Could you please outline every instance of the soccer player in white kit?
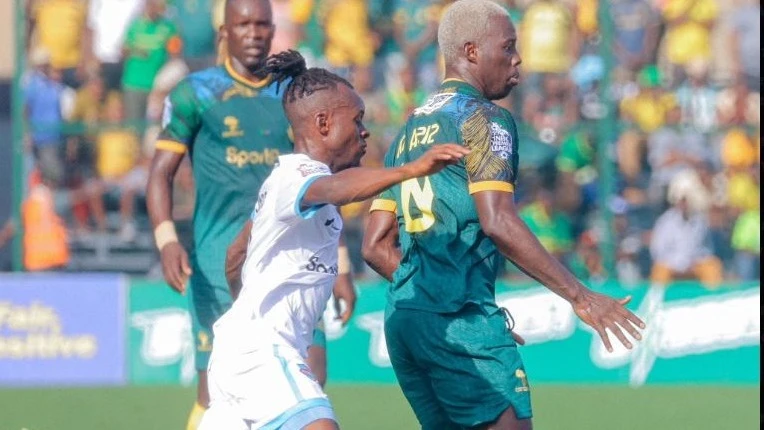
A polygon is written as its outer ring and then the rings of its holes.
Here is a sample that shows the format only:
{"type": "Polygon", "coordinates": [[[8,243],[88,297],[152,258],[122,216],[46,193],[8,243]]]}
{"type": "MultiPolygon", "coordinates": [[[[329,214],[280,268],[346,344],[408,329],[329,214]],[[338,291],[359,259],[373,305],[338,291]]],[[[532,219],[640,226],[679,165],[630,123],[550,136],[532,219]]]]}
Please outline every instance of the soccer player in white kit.
{"type": "Polygon", "coordinates": [[[469,151],[460,145],[448,144],[433,146],[425,156],[405,166],[390,169],[358,167],[366,148],[365,140],[369,135],[363,124],[364,104],[347,81],[323,69],[306,69],[304,60],[295,50],[271,56],[267,65],[274,78],[287,84],[283,100],[285,111],[294,131],[295,154],[282,156],[260,190],[251,218],[232,246],[248,245],[242,273],[242,289],[232,307],[214,325],[214,345],[208,369],[211,403],[202,420],[200,430],[300,429],[319,430],[339,428],[328,398],[305,362],[314,329],[326,306],[337,274],[338,245],[342,222],[337,206],[367,199],[404,180],[431,174],[459,161],[469,151]]]}

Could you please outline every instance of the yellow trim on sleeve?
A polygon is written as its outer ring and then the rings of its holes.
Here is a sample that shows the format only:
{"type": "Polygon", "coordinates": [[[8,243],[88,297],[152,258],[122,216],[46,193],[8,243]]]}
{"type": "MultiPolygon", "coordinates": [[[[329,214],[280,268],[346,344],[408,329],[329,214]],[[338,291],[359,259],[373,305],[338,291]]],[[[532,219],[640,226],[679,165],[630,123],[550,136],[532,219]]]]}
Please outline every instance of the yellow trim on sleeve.
{"type": "Polygon", "coordinates": [[[391,212],[395,213],[397,209],[397,204],[394,200],[380,199],[375,199],[372,203],[369,212],[371,212],[379,210],[384,211],[391,212]]]}
{"type": "Polygon", "coordinates": [[[258,81],[254,81],[247,78],[236,72],[231,63],[230,57],[225,62],[225,67],[227,72],[236,80],[255,89],[258,89],[266,86],[271,83],[271,77],[270,75],[263,79],[258,81]]]}
{"type": "Polygon", "coordinates": [[[510,183],[501,181],[481,181],[479,182],[470,183],[468,187],[469,193],[472,194],[483,191],[489,191],[514,192],[514,185],[510,183]]]}
{"type": "Polygon", "coordinates": [[[156,142],[155,148],[160,150],[164,150],[176,153],[182,154],[187,151],[187,147],[182,143],[171,140],[161,139],[156,142]]]}

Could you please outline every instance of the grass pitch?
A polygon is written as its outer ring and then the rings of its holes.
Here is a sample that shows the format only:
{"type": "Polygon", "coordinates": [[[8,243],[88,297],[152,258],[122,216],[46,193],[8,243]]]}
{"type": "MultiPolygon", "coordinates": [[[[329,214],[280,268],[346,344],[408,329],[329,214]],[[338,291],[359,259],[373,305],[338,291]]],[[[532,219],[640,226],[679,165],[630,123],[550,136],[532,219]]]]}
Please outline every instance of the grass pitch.
{"type": "MultiPolygon", "coordinates": [[[[758,429],[760,422],[759,404],[760,398],[759,387],[681,386],[653,386],[636,389],[612,386],[575,386],[537,385],[532,388],[535,430],[552,430],[737,430],[758,429]]],[[[120,388],[80,388],[0,389],[0,430],[184,430],[186,417],[194,399],[194,389],[166,385],[120,388]]],[[[416,419],[396,385],[329,385],[328,391],[343,429],[358,430],[394,430],[417,429],[416,419]]]]}

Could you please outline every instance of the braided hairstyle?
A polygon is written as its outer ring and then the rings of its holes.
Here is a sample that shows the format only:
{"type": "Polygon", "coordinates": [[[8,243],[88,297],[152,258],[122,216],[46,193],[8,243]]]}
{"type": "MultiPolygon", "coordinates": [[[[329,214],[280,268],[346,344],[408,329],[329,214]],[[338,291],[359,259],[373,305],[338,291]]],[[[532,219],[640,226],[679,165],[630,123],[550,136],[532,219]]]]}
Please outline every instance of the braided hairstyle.
{"type": "Polygon", "coordinates": [[[328,89],[336,89],[339,83],[352,89],[353,87],[349,82],[341,77],[322,68],[307,68],[305,60],[300,53],[294,50],[288,50],[283,52],[269,56],[262,70],[266,74],[270,74],[278,86],[290,79],[285,89],[283,101],[284,106],[311,95],[316,92],[328,89]]]}

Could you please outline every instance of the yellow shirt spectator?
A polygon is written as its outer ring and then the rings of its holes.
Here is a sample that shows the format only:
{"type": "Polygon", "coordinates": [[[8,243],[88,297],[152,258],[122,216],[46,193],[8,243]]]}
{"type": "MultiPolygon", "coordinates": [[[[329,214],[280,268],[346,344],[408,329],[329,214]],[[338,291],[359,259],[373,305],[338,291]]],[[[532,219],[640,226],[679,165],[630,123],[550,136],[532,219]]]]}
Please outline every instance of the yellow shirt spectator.
{"type": "Polygon", "coordinates": [[[519,48],[523,56],[523,69],[532,73],[564,73],[571,66],[573,61],[570,46],[570,39],[574,24],[573,17],[565,5],[554,1],[539,1],[531,4],[525,13],[519,31],[520,41],[519,48]]]}
{"type": "Polygon", "coordinates": [[[672,95],[649,90],[643,91],[631,98],[624,99],[621,103],[621,111],[624,116],[632,120],[642,132],[649,133],[656,130],[665,124],[667,114],[676,104],[674,97],[672,95]]]}
{"type": "Polygon", "coordinates": [[[364,67],[368,66],[373,62],[374,48],[368,21],[368,7],[365,0],[330,0],[325,3],[326,11],[325,20],[326,40],[325,55],[330,64],[337,67],[357,66],[364,67]]]}
{"type": "Polygon", "coordinates": [[[51,66],[57,69],[67,69],[77,67],[82,58],[82,43],[87,14],[87,3],[82,0],[42,0],[37,3],[32,12],[32,16],[35,23],[35,34],[37,44],[47,49],[50,54],[51,66]]]}
{"type": "Polygon", "coordinates": [[[718,6],[715,0],[666,0],[662,13],[664,18],[669,24],[666,36],[666,55],[671,64],[684,65],[695,58],[710,59],[711,53],[711,25],[718,16],[718,6]]]}
{"type": "Polygon", "coordinates": [[[116,129],[106,130],[99,133],[97,140],[97,169],[99,176],[105,179],[117,179],[132,170],[136,165],[140,152],[140,147],[138,137],[133,131],[125,129],[116,129]]]}
{"type": "Polygon", "coordinates": [[[759,202],[760,190],[754,179],[748,173],[736,173],[731,176],[728,181],[727,191],[728,195],[728,203],[730,207],[744,211],[751,210],[755,210],[759,208],[759,202]]]}

